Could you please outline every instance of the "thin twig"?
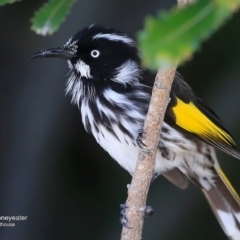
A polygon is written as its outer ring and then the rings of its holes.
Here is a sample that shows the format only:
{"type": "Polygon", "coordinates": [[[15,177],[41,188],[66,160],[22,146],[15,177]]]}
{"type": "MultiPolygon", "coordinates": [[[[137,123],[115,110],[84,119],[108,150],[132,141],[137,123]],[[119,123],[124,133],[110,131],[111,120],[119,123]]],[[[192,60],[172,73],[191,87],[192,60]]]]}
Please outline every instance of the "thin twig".
{"type": "MultiPolygon", "coordinates": [[[[130,186],[128,190],[128,197],[126,203],[126,215],[128,222],[127,221],[128,228],[123,227],[121,236],[121,240],[142,240],[142,232],[144,220],[144,214],[146,205],[146,201],[151,180],[153,176],[156,159],[157,148],[159,141],[162,124],[167,106],[169,102],[169,96],[173,80],[175,75],[176,68],[175,66],[165,69],[159,68],[153,88],[152,95],[147,115],[145,119],[143,130],[144,133],[143,140],[148,149],[140,150],[134,175],[130,186]]],[[[179,7],[183,6],[184,4],[192,2],[192,0],[178,0],[179,7]]]]}

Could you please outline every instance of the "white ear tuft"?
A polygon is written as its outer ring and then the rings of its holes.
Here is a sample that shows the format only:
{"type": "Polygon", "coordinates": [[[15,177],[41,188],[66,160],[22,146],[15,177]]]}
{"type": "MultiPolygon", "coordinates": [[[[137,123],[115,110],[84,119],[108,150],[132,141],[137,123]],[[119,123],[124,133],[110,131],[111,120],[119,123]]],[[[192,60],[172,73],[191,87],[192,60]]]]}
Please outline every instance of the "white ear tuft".
{"type": "Polygon", "coordinates": [[[122,84],[125,86],[128,84],[133,85],[134,83],[138,83],[141,76],[141,71],[138,66],[138,65],[135,61],[131,60],[127,60],[129,61],[124,62],[121,66],[116,69],[116,74],[114,78],[110,80],[122,84]]]}

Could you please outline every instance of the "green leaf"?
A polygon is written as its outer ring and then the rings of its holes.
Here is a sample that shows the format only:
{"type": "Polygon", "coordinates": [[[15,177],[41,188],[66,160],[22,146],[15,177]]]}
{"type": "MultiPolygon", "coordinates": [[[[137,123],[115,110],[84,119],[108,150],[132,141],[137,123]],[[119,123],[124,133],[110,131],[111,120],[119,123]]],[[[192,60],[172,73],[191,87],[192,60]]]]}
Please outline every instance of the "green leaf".
{"type": "Polygon", "coordinates": [[[226,8],[227,8],[232,11],[236,11],[239,7],[240,3],[239,4],[239,0],[226,0],[228,1],[224,0],[215,0],[217,4],[218,4],[225,7],[226,8]]]}
{"type": "Polygon", "coordinates": [[[199,1],[184,8],[176,8],[168,13],[163,12],[156,17],[147,17],[145,24],[145,29],[138,34],[139,45],[143,60],[144,65],[152,69],[158,69],[159,66],[165,67],[182,63],[192,57],[193,52],[197,50],[200,46],[200,43],[212,34],[240,5],[240,0],[217,0],[213,1],[205,0],[199,0],[199,1]]]}
{"type": "Polygon", "coordinates": [[[0,6],[6,5],[7,4],[11,4],[17,2],[18,1],[22,1],[20,0],[0,0],[0,6]]]}
{"type": "Polygon", "coordinates": [[[50,0],[49,2],[44,4],[42,8],[41,8],[36,12],[34,17],[31,20],[32,23],[31,30],[35,31],[38,34],[44,35],[44,36],[48,34],[52,34],[59,29],[61,23],[63,22],[70,11],[70,9],[75,2],[77,0],[50,0]]]}

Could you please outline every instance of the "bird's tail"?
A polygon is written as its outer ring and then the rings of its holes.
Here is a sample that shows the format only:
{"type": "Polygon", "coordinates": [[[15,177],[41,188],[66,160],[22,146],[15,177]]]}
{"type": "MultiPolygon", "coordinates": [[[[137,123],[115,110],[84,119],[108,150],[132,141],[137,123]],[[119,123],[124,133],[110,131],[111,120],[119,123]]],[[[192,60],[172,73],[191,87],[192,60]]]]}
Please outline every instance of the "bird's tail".
{"type": "Polygon", "coordinates": [[[240,200],[238,195],[220,168],[216,169],[216,174],[215,185],[209,190],[202,189],[214,213],[228,238],[232,240],[240,240],[240,200]]]}

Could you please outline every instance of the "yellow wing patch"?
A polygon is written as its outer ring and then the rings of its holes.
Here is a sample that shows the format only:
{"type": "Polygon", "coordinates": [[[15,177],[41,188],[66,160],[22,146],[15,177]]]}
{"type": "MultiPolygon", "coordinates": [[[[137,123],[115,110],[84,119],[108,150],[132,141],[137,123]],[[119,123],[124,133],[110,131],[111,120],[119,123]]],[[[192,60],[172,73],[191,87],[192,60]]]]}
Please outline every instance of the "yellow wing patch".
{"type": "Polygon", "coordinates": [[[234,144],[234,142],[230,135],[216,125],[194,105],[195,104],[191,102],[189,103],[184,103],[181,99],[177,98],[177,105],[173,107],[173,110],[175,114],[176,118],[176,124],[184,129],[205,139],[210,141],[219,140],[227,144],[227,145],[234,144]]]}

